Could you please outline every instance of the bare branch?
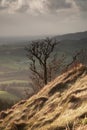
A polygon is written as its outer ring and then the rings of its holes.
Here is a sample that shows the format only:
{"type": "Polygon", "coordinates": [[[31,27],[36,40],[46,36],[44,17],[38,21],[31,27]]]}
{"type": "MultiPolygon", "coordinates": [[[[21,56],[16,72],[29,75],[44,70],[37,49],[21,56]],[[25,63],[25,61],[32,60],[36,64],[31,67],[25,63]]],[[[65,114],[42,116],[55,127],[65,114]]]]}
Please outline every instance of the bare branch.
{"type": "Polygon", "coordinates": [[[54,39],[47,38],[45,39],[36,41],[32,41],[30,45],[25,48],[27,53],[27,56],[30,61],[30,69],[33,74],[33,76],[36,83],[36,79],[38,83],[38,84],[43,85],[43,86],[49,82],[49,72],[51,77],[50,76],[50,80],[51,80],[53,76],[52,77],[53,71],[55,74],[55,72],[58,68],[60,66],[56,67],[59,63],[60,65],[60,60],[57,64],[57,60],[56,63],[53,63],[55,61],[52,61],[51,57],[50,57],[52,53],[53,52],[55,47],[59,42],[58,42],[54,39]],[[52,63],[50,63],[51,60],[52,63]]]}

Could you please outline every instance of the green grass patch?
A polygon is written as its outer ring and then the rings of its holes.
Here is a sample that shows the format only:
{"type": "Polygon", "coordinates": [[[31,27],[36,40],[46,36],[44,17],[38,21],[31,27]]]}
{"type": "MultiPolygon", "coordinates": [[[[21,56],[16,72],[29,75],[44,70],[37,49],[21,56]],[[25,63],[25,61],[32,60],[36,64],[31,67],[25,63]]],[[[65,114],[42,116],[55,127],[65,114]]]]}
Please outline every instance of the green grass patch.
{"type": "Polygon", "coordinates": [[[13,101],[14,102],[20,100],[18,97],[5,91],[0,91],[0,99],[2,100],[13,101]]]}
{"type": "Polygon", "coordinates": [[[27,83],[28,85],[29,81],[25,80],[9,80],[7,81],[1,81],[0,84],[8,84],[19,83],[17,84],[21,83],[25,84],[24,83],[26,84],[27,83]]]}

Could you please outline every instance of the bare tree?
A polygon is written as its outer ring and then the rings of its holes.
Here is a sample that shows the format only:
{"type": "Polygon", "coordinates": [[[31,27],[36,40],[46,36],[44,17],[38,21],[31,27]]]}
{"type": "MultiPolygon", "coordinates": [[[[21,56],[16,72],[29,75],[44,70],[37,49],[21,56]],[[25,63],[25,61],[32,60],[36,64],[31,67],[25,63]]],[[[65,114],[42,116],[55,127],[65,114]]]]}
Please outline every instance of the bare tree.
{"type": "Polygon", "coordinates": [[[30,62],[29,62],[31,73],[32,71],[32,79],[34,83],[35,81],[36,86],[38,82],[38,85],[40,88],[45,85],[51,80],[52,80],[53,76],[52,78],[53,72],[55,73],[59,66],[62,60],[58,60],[57,62],[57,60],[54,56],[54,58],[52,58],[55,53],[53,52],[55,47],[59,42],[58,42],[54,39],[47,38],[45,39],[36,41],[32,41],[30,45],[29,43],[29,46],[26,47],[27,57],[28,57],[30,62]]]}
{"type": "Polygon", "coordinates": [[[66,58],[64,54],[59,57],[58,58],[58,54],[54,55],[53,54],[53,58],[51,58],[51,62],[48,63],[48,80],[50,81],[60,74],[62,70],[65,66],[64,67],[64,62],[65,58],[66,58]]]}
{"type": "Polygon", "coordinates": [[[86,65],[87,65],[87,50],[85,49],[81,49],[80,51],[76,52],[75,53],[72,57],[72,61],[67,65],[65,71],[68,69],[73,68],[71,67],[76,67],[77,65],[81,63],[81,64],[86,65]]]}

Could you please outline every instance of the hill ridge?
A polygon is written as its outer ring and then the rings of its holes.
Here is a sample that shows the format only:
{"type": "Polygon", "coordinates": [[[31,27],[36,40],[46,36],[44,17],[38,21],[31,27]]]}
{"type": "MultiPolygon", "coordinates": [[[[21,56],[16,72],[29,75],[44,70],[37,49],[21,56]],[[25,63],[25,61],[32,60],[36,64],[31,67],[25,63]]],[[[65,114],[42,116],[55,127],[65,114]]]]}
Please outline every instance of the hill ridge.
{"type": "Polygon", "coordinates": [[[10,109],[6,111],[2,111],[0,114],[0,130],[64,130],[70,128],[70,130],[72,130],[74,126],[73,125],[75,122],[75,130],[81,130],[80,128],[82,127],[82,128],[85,127],[85,129],[82,129],[82,130],[86,130],[87,126],[86,128],[86,125],[83,126],[83,122],[85,121],[87,113],[87,100],[86,102],[87,96],[87,67],[86,67],[81,64],[79,64],[79,65],[73,68],[62,74],[55,79],[50,83],[47,85],[39,92],[35,95],[29,99],[20,101],[19,103],[15,105],[10,109]]]}

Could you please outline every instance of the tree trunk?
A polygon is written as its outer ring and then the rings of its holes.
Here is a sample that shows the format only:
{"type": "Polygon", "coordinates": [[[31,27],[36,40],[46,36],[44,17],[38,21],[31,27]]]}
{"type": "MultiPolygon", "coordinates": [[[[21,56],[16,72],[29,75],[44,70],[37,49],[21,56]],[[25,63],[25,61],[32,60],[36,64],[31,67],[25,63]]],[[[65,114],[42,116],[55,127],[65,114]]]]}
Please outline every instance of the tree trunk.
{"type": "Polygon", "coordinates": [[[47,65],[45,61],[44,68],[44,83],[46,86],[47,82],[47,65]]]}

